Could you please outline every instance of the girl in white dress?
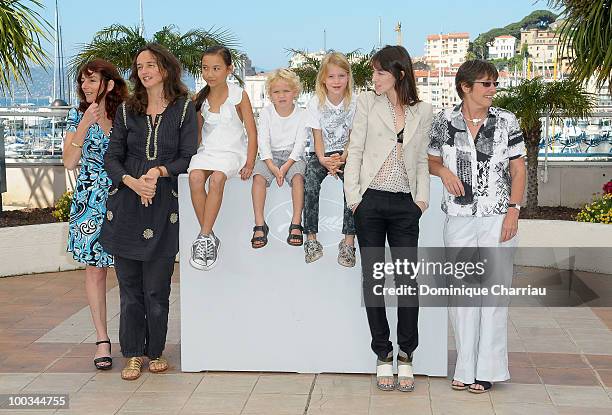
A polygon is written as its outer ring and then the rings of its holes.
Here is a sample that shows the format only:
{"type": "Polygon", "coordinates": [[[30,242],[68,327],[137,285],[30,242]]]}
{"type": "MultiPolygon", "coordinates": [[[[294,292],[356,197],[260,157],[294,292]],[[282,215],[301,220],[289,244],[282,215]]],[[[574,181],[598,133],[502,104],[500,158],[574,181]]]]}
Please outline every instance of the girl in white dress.
{"type": "Polygon", "coordinates": [[[227,48],[220,46],[214,46],[205,51],[202,60],[202,75],[207,84],[194,98],[200,127],[199,146],[197,154],[193,156],[188,171],[192,203],[201,228],[197,237],[192,246],[190,262],[196,269],[209,270],[217,263],[220,240],[213,234],[213,226],[219,212],[226,180],[239,175],[243,181],[249,179],[253,171],[257,149],[257,137],[256,126],[250,101],[245,91],[238,86],[227,82],[227,78],[233,71],[231,54],[227,48]],[[205,182],[209,180],[208,194],[205,189],[205,182]]]}

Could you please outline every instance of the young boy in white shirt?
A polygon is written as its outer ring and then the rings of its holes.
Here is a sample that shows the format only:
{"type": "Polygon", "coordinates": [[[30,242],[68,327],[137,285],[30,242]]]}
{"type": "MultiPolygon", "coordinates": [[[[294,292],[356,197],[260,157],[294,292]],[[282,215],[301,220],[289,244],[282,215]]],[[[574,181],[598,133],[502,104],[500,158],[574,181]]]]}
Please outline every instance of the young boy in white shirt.
{"type": "Polygon", "coordinates": [[[266,88],[272,104],[263,108],[259,116],[258,135],[259,158],[253,172],[252,196],[255,221],[251,243],[253,248],[257,249],[266,246],[269,229],[264,219],[266,189],[275,180],[279,187],[286,181],[292,188],[293,212],[287,242],[293,246],[302,246],[303,240],[301,218],[304,201],[304,174],[306,165],[303,159],[308,136],[305,117],[305,110],[296,106],[295,101],[301,91],[301,84],[298,76],[290,70],[280,69],[270,74],[266,81],[266,88]]]}

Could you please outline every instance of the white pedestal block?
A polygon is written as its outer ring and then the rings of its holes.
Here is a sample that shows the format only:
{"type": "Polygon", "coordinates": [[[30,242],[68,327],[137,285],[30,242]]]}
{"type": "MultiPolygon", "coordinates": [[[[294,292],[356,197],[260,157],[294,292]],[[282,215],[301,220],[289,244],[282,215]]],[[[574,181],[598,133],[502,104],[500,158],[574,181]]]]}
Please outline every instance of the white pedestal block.
{"type": "MultiPolygon", "coordinates": [[[[183,371],[261,371],[319,373],[372,373],[375,368],[375,356],[370,347],[371,340],[365,310],[362,305],[360,263],[353,268],[344,268],[337,263],[337,244],[341,238],[342,218],[342,182],[326,179],[321,192],[319,239],[324,246],[324,257],[312,264],[305,264],[303,247],[290,247],[286,242],[292,207],[289,186],[279,189],[274,182],[269,189],[266,204],[266,221],[270,227],[269,244],[261,249],[252,249],[250,243],[254,224],[251,197],[251,181],[231,180],[226,183],[222,207],[214,229],[221,241],[219,262],[213,270],[207,272],[194,269],[189,264],[190,246],[200,230],[191,204],[187,175],[182,175],[179,180],[180,226],[181,324],[181,359],[183,371]]],[[[447,376],[447,312],[445,308],[420,308],[419,345],[414,358],[415,373],[436,376],[447,376]]],[[[433,179],[431,207],[421,219],[421,242],[423,246],[441,246],[443,217],[439,207],[441,184],[433,179]]],[[[395,345],[396,308],[387,308],[392,337],[395,345]]]]}

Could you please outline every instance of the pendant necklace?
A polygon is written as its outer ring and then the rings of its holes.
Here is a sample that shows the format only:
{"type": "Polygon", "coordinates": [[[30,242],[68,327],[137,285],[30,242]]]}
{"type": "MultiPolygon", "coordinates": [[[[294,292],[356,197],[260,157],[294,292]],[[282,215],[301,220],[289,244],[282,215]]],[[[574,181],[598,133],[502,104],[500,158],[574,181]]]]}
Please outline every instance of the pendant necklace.
{"type": "Polygon", "coordinates": [[[483,118],[472,118],[467,116],[467,114],[464,114],[464,117],[466,120],[471,122],[473,126],[477,126],[479,124],[483,121],[483,118]]]}

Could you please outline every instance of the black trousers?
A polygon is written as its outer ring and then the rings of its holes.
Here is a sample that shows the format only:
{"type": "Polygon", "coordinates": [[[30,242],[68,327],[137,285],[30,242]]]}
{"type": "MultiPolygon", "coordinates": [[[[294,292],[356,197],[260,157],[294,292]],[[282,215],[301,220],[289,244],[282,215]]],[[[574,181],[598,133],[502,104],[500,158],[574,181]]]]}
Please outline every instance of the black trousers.
{"type": "Polygon", "coordinates": [[[124,357],[133,357],[146,356],[152,359],[160,357],[165,347],[168,323],[169,299],[171,288],[171,278],[174,268],[174,257],[153,259],[149,261],[141,261],[115,256],[115,268],[118,279],[120,291],[120,327],[119,336],[122,353],[124,357]]]}
{"type": "MultiPolygon", "coordinates": [[[[372,338],[371,348],[380,359],[385,358],[394,348],[389,339],[390,331],[385,309],[385,297],[377,295],[371,295],[376,285],[380,285],[384,280],[375,279],[373,274],[374,264],[385,262],[385,240],[388,241],[393,261],[400,260],[417,261],[416,250],[419,234],[419,222],[422,212],[409,193],[396,193],[367,189],[355,213],[356,233],[359,245],[362,266],[363,290],[367,316],[372,338]]],[[[418,345],[418,297],[403,296],[398,298],[398,315],[397,338],[400,349],[410,356],[418,345]]],[[[395,275],[394,281],[396,287],[403,285],[417,287],[416,280],[405,275],[395,275]]]]}

